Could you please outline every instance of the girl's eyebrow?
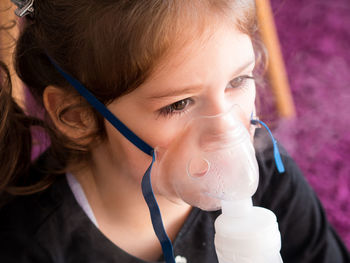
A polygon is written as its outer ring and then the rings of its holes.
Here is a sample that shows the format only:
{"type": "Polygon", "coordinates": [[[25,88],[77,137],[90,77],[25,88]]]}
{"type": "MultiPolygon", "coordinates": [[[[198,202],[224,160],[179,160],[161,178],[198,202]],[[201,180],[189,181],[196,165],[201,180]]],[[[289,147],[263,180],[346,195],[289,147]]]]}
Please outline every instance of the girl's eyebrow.
{"type": "Polygon", "coordinates": [[[235,71],[231,76],[231,78],[233,78],[243,71],[244,71],[250,67],[250,66],[255,65],[255,57],[251,59],[246,63],[244,64],[235,71]]]}
{"type": "MultiPolygon", "coordinates": [[[[189,84],[191,85],[187,85],[180,88],[172,89],[171,88],[167,89],[166,90],[166,91],[162,93],[156,94],[150,96],[149,99],[156,100],[165,98],[170,97],[174,97],[179,96],[184,94],[188,94],[192,93],[196,91],[201,87],[204,85],[202,84],[189,84]]],[[[255,57],[253,60],[249,60],[249,62],[240,67],[232,74],[232,78],[251,66],[251,65],[255,64],[255,57]]]]}
{"type": "Polygon", "coordinates": [[[174,97],[179,96],[185,94],[189,94],[194,92],[199,89],[202,85],[187,85],[189,86],[185,86],[178,89],[167,89],[166,92],[158,94],[153,95],[148,98],[156,100],[158,99],[161,99],[169,97],[174,97]]]}

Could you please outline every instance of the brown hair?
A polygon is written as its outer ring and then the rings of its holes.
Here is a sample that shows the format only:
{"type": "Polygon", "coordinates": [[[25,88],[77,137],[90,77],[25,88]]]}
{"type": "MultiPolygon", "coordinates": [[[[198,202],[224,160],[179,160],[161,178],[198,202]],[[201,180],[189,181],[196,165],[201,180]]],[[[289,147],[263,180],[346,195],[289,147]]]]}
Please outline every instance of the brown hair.
{"type": "MultiPolygon", "coordinates": [[[[17,42],[15,57],[16,72],[28,88],[38,104],[43,107],[42,97],[45,88],[50,85],[64,89],[68,96],[79,96],[76,92],[54,68],[47,56],[51,57],[67,72],[82,82],[102,103],[106,104],[136,88],[145,81],[155,67],[155,63],[167,53],[175,41],[180,42],[190,36],[198,36],[206,26],[211,24],[215,31],[215,21],[227,21],[254,39],[256,28],[255,5],[254,1],[232,0],[133,0],[54,0],[46,1],[34,1],[35,18],[28,18],[17,42]]],[[[20,188],[19,179],[29,172],[31,151],[31,139],[30,126],[36,124],[45,127],[51,139],[50,155],[59,157],[61,169],[64,170],[69,161],[88,158],[89,145],[81,145],[66,138],[55,130],[49,120],[41,122],[24,114],[11,97],[11,86],[6,68],[2,65],[3,74],[0,101],[1,118],[0,127],[0,172],[0,193],[22,194],[37,191],[48,185],[54,180],[54,176],[40,179],[38,185],[27,188],[20,188]]],[[[104,133],[103,119],[82,99],[77,107],[85,107],[92,113],[97,124],[96,129],[90,136],[99,140],[103,139],[104,133]]],[[[70,109],[62,109],[59,115],[70,109]]]]}

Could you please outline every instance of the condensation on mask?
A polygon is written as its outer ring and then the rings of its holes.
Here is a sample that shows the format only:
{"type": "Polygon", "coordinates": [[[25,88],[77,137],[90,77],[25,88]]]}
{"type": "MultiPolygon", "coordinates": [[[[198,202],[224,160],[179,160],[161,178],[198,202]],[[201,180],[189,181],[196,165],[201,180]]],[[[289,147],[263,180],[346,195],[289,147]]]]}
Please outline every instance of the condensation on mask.
{"type": "Polygon", "coordinates": [[[242,120],[240,107],[235,105],[228,112],[218,115],[201,117],[191,120],[167,149],[156,148],[156,159],[151,177],[153,187],[155,192],[164,196],[175,202],[183,201],[191,205],[208,211],[221,209],[221,200],[239,200],[249,198],[254,194],[257,188],[259,171],[254,149],[247,129],[240,120],[242,120]]]}

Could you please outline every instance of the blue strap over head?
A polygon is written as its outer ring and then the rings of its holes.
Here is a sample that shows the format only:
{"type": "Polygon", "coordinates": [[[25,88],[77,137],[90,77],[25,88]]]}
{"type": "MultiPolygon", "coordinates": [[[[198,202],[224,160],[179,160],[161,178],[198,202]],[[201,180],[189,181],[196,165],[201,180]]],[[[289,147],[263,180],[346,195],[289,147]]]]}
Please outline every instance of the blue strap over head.
{"type": "Polygon", "coordinates": [[[146,143],[135,134],[117,118],[114,114],[110,112],[106,106],[102,103],[88,90],[77,80],[68,74],[63,70],[48,56],[49,59],[58,71],[79,93],[82,96],[107,120],[125,137],[138,148],[145,153],[152,156],[152,162],[144,174],[141,185],[143,195],[149,209],[154,230],[161,244],[166,263],[175,263],[172,243],[167,234],[164,227],[159,207],[152,189],[151,178],[151,172],[153,164],[155,160],[155,153],[153,148],[146,143]]]}

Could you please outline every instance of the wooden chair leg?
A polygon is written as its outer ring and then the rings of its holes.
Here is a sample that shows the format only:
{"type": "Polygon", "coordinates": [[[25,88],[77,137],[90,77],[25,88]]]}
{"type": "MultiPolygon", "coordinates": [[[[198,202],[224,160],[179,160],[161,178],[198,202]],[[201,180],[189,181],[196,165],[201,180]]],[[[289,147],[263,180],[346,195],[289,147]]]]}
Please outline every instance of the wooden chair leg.
{"type": "Polygon", "coordinates": [[[295,116],[295,109],[291,92],[285,67],[275,24],[272,11],[271,5],[269,0],[256,0],[258,21],[259,23],[261,36],[264,43],[267,49],[269,55],[268,66],[268,75],[273,92],[276,99],[277,109],[281,117],[290,118],[295,116]]]}

